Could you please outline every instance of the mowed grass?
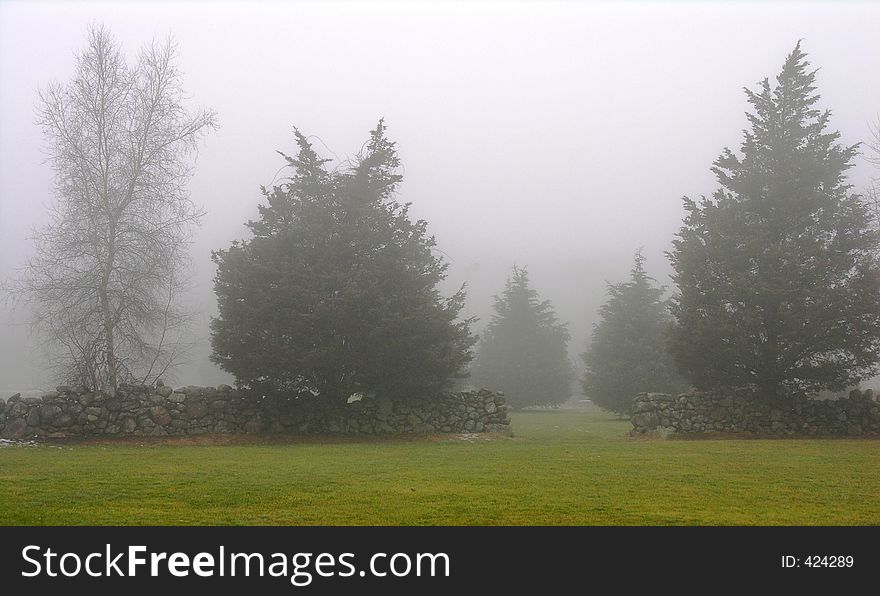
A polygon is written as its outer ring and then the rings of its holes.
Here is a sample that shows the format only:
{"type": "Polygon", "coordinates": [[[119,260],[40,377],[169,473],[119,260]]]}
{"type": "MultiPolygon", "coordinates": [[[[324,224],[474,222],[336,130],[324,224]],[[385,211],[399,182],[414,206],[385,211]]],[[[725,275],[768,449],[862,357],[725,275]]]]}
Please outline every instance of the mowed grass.
{"type": "Polygon", "coordinates": [[[78,444],[0,449],[0,525],[56,524],[61,525],[228,525],[496,525],[880,525],[880,441],[839,439],[749,440],[646,440],[627,437],[630,425],[597,410],[517,413],[513,415],[514,437],[467,441],[459,438],[259,441],[235,445],[78,444]]]}

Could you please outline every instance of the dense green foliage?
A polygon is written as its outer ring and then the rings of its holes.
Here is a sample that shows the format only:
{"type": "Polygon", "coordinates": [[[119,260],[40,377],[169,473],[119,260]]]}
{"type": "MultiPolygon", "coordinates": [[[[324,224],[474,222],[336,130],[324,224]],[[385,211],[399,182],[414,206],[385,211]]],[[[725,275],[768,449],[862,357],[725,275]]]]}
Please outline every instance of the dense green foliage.
{"type": "Polygon", "coordinates": [[[254,237],[213,254],[218,267],[215,283],[219,314],[212,322],[213,361],[234,375],[240,385],[264,392],[298,393],[307,391],[332,400],[345,400],[358,391],[400,397],[425,394],[442,389],[463,370],[471,358],[470,320],[457,319],[465,298],[463,289],[448,299],[441,296],[436,285],[445,278],[447,266],[433,251],[436,239],[427,235],[425,220],[411,221],[407,206],[395,201],[395,190],[401,180],[395,144],[386,138],[384,125],[380,121],[355,164],[329,172],[304,135],[296,131],[298,155],[285,158],[293,174],[285,183],[263,191],[268,204],[259,206],[260,219],[247,224],[254,237]]]}
{"type": "Polygon", "coordinates": [[[677,319],[672,346],[681,372],[699,388],[722,386],[751,386],[770,401],[826,388],[839,389],[872,375],[880,355],[880,267],[877,260],[878,236],[870,229],[869,212],[844,179],[858,148],[839,144],[839,133],[827,130],[831,112],[816,110],[815,74],[798,45],[786,60],[773,88],[765,78],[758,91],[747,91],[750,125],[741,147],[741,158],[727,148],[713,165],[720,187],[711,199],[685,200],[687,214],[670,255],[679,292],[672,308],[677,319]]]}
{"type": "Polygon", "coordinates": [[[472,371],[472,383],[478,386],[504,391],[510,406],[514,408],[536,405],[558,405],[568,400],[572,394],[573,370],[567,354],[567,343],[570,337],[565,325],[558,322],[550,301],[540,301],[538,292],[530,287],[527,269],[515,267],[501,295],[495,296],[494,314],[481,339],[472,371]]]}
{"type": "Polygon", "coordinates": [[[644,257],[637,253],[629,282],[608,285],[608,299],[600,309],[600,322],[594,326],[591,344],[582,357],[586,367],[582,383],[585,394],[594,403],[603,408],[622,415],[631,415],[634,397],[641,392],[677,393],[686,389],[686,384],[677,373],[668,349],[667,334],[671,319],[666,302],[663,298],[663,288],[654,286],[644,267],[644,257]]]}

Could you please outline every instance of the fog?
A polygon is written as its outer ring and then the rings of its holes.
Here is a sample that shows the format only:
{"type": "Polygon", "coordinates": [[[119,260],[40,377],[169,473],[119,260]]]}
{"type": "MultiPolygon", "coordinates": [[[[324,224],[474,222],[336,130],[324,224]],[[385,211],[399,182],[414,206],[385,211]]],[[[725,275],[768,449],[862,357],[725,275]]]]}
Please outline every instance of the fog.
{"type": "MultiPolygon", "coordinates": [[[[880,3],[673,4],[549,3],[189,3],[31,3],[10,1],[0,4],[0,279],[12,276],[30,252],[30,230],[45,221],[52,190],[52,172],[43,159],[44,140],[33,120],[38,88],[53,80],[69,80],[89,23],[104,22],[132,58],[142,43],[172,33],[178,43],[185,88],[196,105],[216,109],[222,127],[203,142],[189,187],[193,199],[208,211],[192,244],[193,290],[188,298],[200,313],[193,332],[199,344],[178,379],[188,384],[216,384],[230,379],[208,361],[207,322],[214,311],[210,252],[248,235],[243,223],[256,216],[261,184],[272,184],[284,162],[275,151],[294,152],[293,125],[309,135],[324,156],[342,160],[355,156],[380,117],[385,118],[390,138],[397,142],[404,175],[399,200],[412,203],[411,214],[426,219],[450,265],[447,293],[468,282],[467,314],[478,316],[477,332],[490,319],[492,301],[513,265],[527,265],[534,285],[570,326],[572,358],[584,350],[607,284],[626,278],[636,249],[642,247],[651,275],[668,286],[670,267],[665,256],[683,214],[681,197],[711,193],[717,187],[709,168],[724,146],[738,148],[746,122],[744,88],[776,73],[799,38],[818,74],[821,107],[832,108],[831,128],[840,130],[845,144],[862,141],[880,110],[879,37],[880,3]]],[[[47,386],[36,341],[29,334],[26,313],[4,306],[0,342],[0,391],[47,386]]],[[[875,170],[860,158],[849,179],[856,189],[863,188],[875,170]]]]}

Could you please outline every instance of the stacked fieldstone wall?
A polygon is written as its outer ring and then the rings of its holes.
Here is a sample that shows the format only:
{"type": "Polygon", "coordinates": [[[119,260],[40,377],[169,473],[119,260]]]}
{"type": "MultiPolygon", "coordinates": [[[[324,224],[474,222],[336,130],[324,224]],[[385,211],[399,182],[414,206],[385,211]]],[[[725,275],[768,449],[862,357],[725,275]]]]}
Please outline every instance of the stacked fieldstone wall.
{"type": "Polygon", "coordinates": [[[137,436],[186,436],[210,433],[296,433],[383,434],[493,432],[509,434],[510,424],[505,398],[499,393],[483,390],[443,394],[434,398],[399,401],[370,397],[329,408],[317,399],[255,399],[226,385],[214,388],[190,386],[176,389],[170,387],[124,386],[113,392],[90,392],[80,388],[62,386],[41,397],[22,397],[17,394],[5,401],[0,398],[0,439],[137,436]]]}
{"type": "Polygon", "coordinates": [[[807,435],[814,436],[845,435],[856,436],[863,435],[880,436],[880,404],[870,389],[865,391],[854,390],[846,397],[831,400],[803,399],[784,404],[773,405],[759,399],[753,393],[744,390],[712,393],[692,392],[676,396],[658,393],[643,393],[636,397],[632,421],[634,434],[644,434],[664,430],[682,434],[707,433],[747,433],[777,435],[807,435]]]}

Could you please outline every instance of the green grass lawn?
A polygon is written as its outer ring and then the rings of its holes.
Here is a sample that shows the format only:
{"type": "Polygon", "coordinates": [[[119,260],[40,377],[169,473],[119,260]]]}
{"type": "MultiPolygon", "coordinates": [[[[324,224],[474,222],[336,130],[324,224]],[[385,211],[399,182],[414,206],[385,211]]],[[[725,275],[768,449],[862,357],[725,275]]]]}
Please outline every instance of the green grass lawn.
{"type": "Polygon", "coordinates": [[[513,416],[514,437],[467,441],[455,438],[254,442],[234,445],[77,444],[0,448],[0,525],[40,524],[139,525],[183,524],[472,525],[714,525],[719,524],[880,525],[880,441],[839,439],[753,440],[648,440],[628,438],[629,425],[597,410],[518,413],[513,416]]]}

